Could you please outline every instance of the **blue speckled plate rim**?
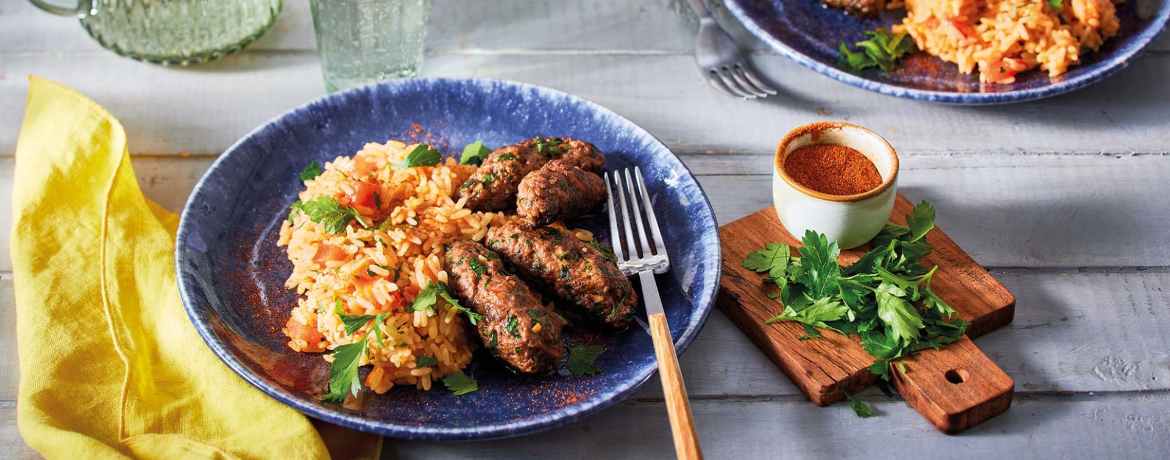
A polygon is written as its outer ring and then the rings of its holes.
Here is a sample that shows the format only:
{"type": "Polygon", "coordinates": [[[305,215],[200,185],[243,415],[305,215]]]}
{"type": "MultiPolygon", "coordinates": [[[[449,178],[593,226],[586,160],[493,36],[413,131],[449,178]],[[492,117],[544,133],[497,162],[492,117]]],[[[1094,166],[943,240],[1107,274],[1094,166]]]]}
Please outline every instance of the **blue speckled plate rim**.
{"type": "MultiPolygon", "coordinates": [[[[218,157],[195,185],[181,214],[175,245],[175,275],[184,309],[202,339],[231,370],[250,384],[269,396],[307,415],[339,426],[395,438],[415,440],[462,441],[500,439],[527,435],[569,424],[596,413],[626,399],[642,388],[657,370],[656,361],[609,394],[566,409],[517,422],[488,427],[462,428],[433,428],[374,420],[359,415],[326,409],[300,400],[273,386],[251,372],[217,340],[200,308],[196,307],[183,282],[184,256],[190,215],[194,205],[193,198],[199,195],[207,180],[236,149],[253,136],[279,123],[285,118],[334,98],[353,97],[360,91],[373,91],[379,86],[386,87],[446,83],[461,84],[514,86],[524,90],[535,91],[545,96],[563,97],[584,105],[602,114],[624,122],[635,128],[635,132],[652,140],[672,155],[699,190],[710,216],[715,236],[720,242],[719,225],[709,198],[688,166],[658,139],[636,123],[592,101],[547,87],[501,79],[479,78],[425,78],[371,84],[327,95],[285,112],[249,132],[218,157]]],[[[722,247],[717,243],[715,260],[709,261],[717,270],[711,284],[703,286],[704,290],[710,287],[710,295],[703,305],[696,305],[699,320],[689,325],[675,343],[679,356],[687,350],[707,320],[712,309],[722,275],[722,247]]]]}
{"type": "Polygon", "coordinates": [[[1105,68],[1067,80],[1032,89],[992,93],[969,93],[921,90],[899,86],[861,77],[822,63],[789,46],[768,33],[733,0],[723,0],[730,12],[754,35],[785,56],[812,70],[853,86],[891,96],[948,104],[973,105],[989,105],[1028,101],[1050,97],[1079,89],[1113,75],[1126,67],[1143,54],[1158,36],[1166,29],[1170,13],[1170,2],[1164,2],[1153,18],[1153,25],[1137,35],[1135,43],[1111,58],[1105,68]]]}

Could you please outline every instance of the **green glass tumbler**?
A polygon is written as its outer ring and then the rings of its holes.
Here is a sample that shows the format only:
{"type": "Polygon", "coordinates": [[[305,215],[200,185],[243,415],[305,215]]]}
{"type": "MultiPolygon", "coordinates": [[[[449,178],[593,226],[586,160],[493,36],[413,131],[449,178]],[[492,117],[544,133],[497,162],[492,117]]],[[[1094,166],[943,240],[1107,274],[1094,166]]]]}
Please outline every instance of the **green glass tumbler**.
{"type": "Polygon", "coordinates": [[[330,92],[394,78],[409,78],[417,76],[422,68],[431,0],[310,0],[317,43],[326,89],[330,92]]]}
{"type": "Polygon", "coordinates": [[[144,61],[166,65],[188,65],[217,59],[243,48],[264,33],[272,24],[282,8],[282,0],[79,0],[74,4],[65,6],[46,0],[30,0],[33,4],[50,13],[79,18],[83,27],[101,45],[121,55],[144,61]]]}

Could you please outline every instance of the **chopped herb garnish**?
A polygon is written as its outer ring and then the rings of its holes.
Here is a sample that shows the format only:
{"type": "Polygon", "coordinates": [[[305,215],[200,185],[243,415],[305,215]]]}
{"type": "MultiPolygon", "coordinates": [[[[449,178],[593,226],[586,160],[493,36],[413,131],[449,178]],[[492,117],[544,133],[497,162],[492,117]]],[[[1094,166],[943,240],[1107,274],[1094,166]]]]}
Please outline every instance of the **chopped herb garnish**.
{"type": "Polygon", "coordinates": [[[469,257],[468,260],[468,265],[471,270],[479,276],[483,276],[485,272],[486,268],[482,264],[476,257],[469,257]]]}
{"type": "Polygon", "coordinates": [[[494,174],[490,173],[485,173],[483,176],[483,180],[482,182],[486,184],[491,182],[495,180],[494,174]]]}
{"type": "Polygon", "coordinates": [[[527,313],[530,318],[537,324],[543,324],[545,321],[545,313],[540,310],[528,310],[527,313]]]}
{"type": "Polygon", "coordinates": [[[875,360],[869,370],[888,381],[890,363],[924,348],[936,348],[959,339],[966,330],[967,322],[954,317],[957,312],[931,290],[930,281],[937,267],[929,269],[919,262],[932,251],[924,236],[934,227],[935,210],[923,201],[906,218],[907,226],[888,224],[871,242],[873,249],[847,268],[838,264],[839,248],[823,235],[810,231],[804,236],[799,258],[792,255],[787,244],[772,244],[748,256],[743,263],[744,267],[768,275],[767,279],[781,288],[778,297],[784,306],[782,312],[766,322],[793,321],[804,325],[805,335],[802,339],[814,339],[820,335],[814,327],[860,337],[862,346],[875,360]]]}
{"type": "Polygon", "coordinates": [[[1063,8],[1063,0],[1047,0],[1047,3],[1051,9],[1055,12],[1060,12],[1063,8]]]}
{"type": "Polygon", "coordinates": [[[290,205],[290,211],[288,221],[290,224],[294,222],[295,216],[303,212],[302,210],[303,202],[299,201],[299,200],[290,205]]]}
{"type": "Polygon", "coordinates": [[[877,67],[884,71],[888,72],[894,69],[896,61],[906,54],[916,49],[914,42],[903,33],[895,34],[884,28],[880,28],[865,32],[867,39],[854,43],[860,50],[852,51],[842,42],[839,47],[840,58],[837,65],[855,73],[868,68],[877,67]]]}
{"type": "Polygon", "coordinates": [[[346,335],[352,335],[370,322],[370,321],[375,319],[375,315],[351,315],[342,313],[338,315],[344,324],[344,328],[346,335]]]}
{"type": "Polygon", "coordinates": [[[514,316],[509,316],[506,321],[505,329],[510,335],[514,337],[518,337],[519,333],[518,326],[518,319],[514,316]]]}
{"type": "Polygon", "coordinates": [[[570,268],[567,266],[563,266],[560,271],[558,277],[559,279],[564,280],[570,280],[571,278],[570,268]]]}
{"type": "Polygon", "coordinates": [[[563,140],[554,138],[548,138],[538,137],[533,139],[538,153],[559,153],[564,151],[563,140]]]}
{"type": "Polygon", "coordinates": [[[322,196],[313,200],[302,203],[298,206],[294,204],[293,212],[300,211],[307,215],[311,220],[321,225],[327,233],[336,234],[343,232],[351,219],[368,229],[368,225],[359,213],[351,207],[341,205],[338,201],[331,196],[322,196]]]}
{"type": "MultiPolygon", "coordinates": [[[[1012,9],[1011,16],[1012,20],[1017,18],[1017,12],[1020,7],[1025,7],[1037,3],[1034,1],[1025,3],[1022,4],[1014,5],[1012,9]]],[[[1058,1],[1063,1],[1061,0],[1055,0],[1058,1]]]]}
{"type": "Polygon", "coordinates": [[[380,199],[380,194],[376,191],[375,190],[374,195],[375,203],[377,208],[381,208],[382,204],[381,197],[380,199]]]}
{"type": "Polygon", "coordinates": [[[452,307],[464,313],[468,318],[471,325],[477,325],[478,323],[483,317],[469,308],[461,305],[458,300],[453,297],[450,293],[449,287],[445,283],[439,282],[438,284],[438,295],[444,299],[452,307]]]}
{"type": "Polygon", "coordinates": [[[513,161],[517,160],[517,157],[513,154],[509,152],[508,153],[504,153],[497,157],[497,161],[513,161]]]}
{"type": "Polygon", "coordinates": [[[488,344],[491,349],[496,349],[498,346],[498,337],[497,332],[493,331],[490,336],[490,339],[488,344]]]}
{"type": "Polygon", "coordinates": [[[440,153],[427,144],[419,144],[401,161],[391,166],[396,169],[403,169],[411,167],[428,166],[434,166],[438,164],[442,158],[440,153]]]}
{"type": "Polygon", "coordinates": [[[460,165],[478,165],[485,161],[492,151],[483,145],[482,141],[477,140],[477,141],[467,145],[463,150],[460,161],[460,165]]]}
{"type": "Polygon", "coordinates": [[[588,374],[592,374],[603,371],[602,369],[594,365],[595,360],[601,353],[605,351],[605,347],[598,345],[583,345],[569,348],[569,356],[567,362],[567,366],[570,371],[579,376],[588,374]]]}
{"type": "Polygon", "coordinates": [[[334,350],[333,359],[330,370],[329,391],[324,398],[325,402],[341,404],[349,394],[357,395],[360,388],[360,382],[358,376],[358,370],[361,358],[365,352],[368,341],[368,335],[357,342],[339,346],[334,350]]]}
{"type": "Polygon", "coordinates": [[[457,396],[460,396],[477,390],[478,386],[476,381],[465,374],[461,372],[455,372],[445,377],[442,381],[447,388],[457,396]]]}
{"type": "Polygon", "coordinates": [[[869,407],[863,402],[854,397],[854,396],[847,393],[842,389],[850,406],[858,417],[863,418],[868,418],[876,416],[869,407]]]}
{"type": "Polygon", "coordinates": [[[617,261],[617,257],[610,247],[601,243],[595,239],[593,239],[588,241],[588,244],[599,251],[605,257],[616,263],[617,261]]]}
{"type": "Polygon", "coordinates": [[[423,355],[416,358],[416,366],[421,368],[438,364],[439,361],[435,358],[430,356],[423,355]]]}
{"type": "Polygon", "coordinates": [[[299,177],[302,182],[307,181],[313,179],[317,177],[323,173],[321,166],[317,161],[313,161],[308,167],[301,172],[299,177]]]}
{"type": "Polygon", "coordinates": [[[439,288],[437,283],[433,281],[429,281],[422,291],[413,299],[410,309],[411,312],[416,312],[425,310],[433,307],[437,300],[439,288]]]}

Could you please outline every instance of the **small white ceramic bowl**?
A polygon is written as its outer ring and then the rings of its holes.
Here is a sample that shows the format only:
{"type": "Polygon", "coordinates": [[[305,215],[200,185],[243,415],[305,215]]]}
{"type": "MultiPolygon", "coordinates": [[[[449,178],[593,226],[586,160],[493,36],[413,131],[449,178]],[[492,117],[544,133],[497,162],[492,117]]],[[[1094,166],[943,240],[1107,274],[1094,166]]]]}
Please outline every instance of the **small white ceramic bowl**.
{"type": "Polygon", "coordinates": [[[781,222],[792,235],[799,239],[810,229],[825,234],[830,242],[836,241],[841,249],[848,249],[864,244],[878,234],[888,220],[894,204],[899,163],[895,150],[885,139],[870,130],[851,124],[836,122],[818,122],[799,127],[786,135],[777,148],[773,181],[773,198],[776,211],[781,222]],[[783,168],[787,156],[800,147],[819,144],[840,145],[854,148],[872,161],[884,181],[876,188],[857,195],[830,195],[806,188],[791,178],[783,168]]]}

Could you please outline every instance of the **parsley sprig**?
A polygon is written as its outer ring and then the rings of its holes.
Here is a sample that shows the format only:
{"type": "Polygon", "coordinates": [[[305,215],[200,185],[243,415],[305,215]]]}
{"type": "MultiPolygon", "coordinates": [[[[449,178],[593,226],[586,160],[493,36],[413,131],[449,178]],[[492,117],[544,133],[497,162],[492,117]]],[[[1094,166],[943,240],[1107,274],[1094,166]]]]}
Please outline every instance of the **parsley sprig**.
{"type": "MultiPolygon", "coordinates": [[[[375,315],[353,315],[340,312],[342,303],[339,298],[337,302],[337,312],[343,324],[345,333],[351,336],[357,333],[368,325],[373,325],[362,338],[354,343],[338,346],[334,351],[330,372],[329,393],[324,397],[325,402],[340,404],[350,394],[358,394],[360,387],[358,371],[362,357],[368,355],[367,346],[371,337],[380,347],[385,347],[385,339],[395,337],[401,333],[385,327],[385,321],[390,313],[383,313],[375,315]]],[[[461,305],[450,293],[447,284],[440,282],[430,281],[414,300],[408,310],[413,312],[433,308],[439,298],[443,298],[454,308],[466,314],[471,324],[476,325],[482,316],[461,305]]],[[[455,377],[454,381],[459,389],[451,389],[458,395],[473,391],[477,388],[474,380],[459,372],[462,377],[455,377]]],[[[423,355],[417,359],[416,366],[423,367],[438,364],[437,358],[423,355]]],[[[444,379],[444,382],[450,389],[452,385],[444,379]]]]}
{"type": "Polygon", "coordinates": [[[925,237],[934,226],[935,210],[923,201],[907,216],[907,226],[888,224],[871,242],[874,248],[849,267],[841,267],[837,261],[840,251],[836,243],[829,243],[824,235],[809,230],[803,238],[798,257],[792,255],[788,244],[774,243],[749,255],[743,262],[744,267],[767,275],[780,289],[778,297],[784,304],[782,312],[766,323],[784,320],[798,322],[805,326],[806,336],[802,340],[819,337],[818,328],[859,336],[863,347],[875,360],[870,370],[885,380],[889,379],[890,362],[927,348],[936,348],[959,339],[965,333],[967,322],[955,317],[957,312],[930,289],[930,282],[938,267],[928,269],[920,261],[932,251],[925,237]]]}
{"type": "Polygon", "coordinates": [[[396,169],[403,169],[411,167],[428,166],[434,166],[442,161],[441,153],[427,144],[419,144],[401,161],[391,166],[396,169]]]}
{"type": "Polygon", "coordinates": [[[344,231],[350,220],[356,220],[363,228],[369,228],[369,223],[352,207],[341,205],[333,196],[321,196],[313,200],[307,201],[297,201],[290,206],[289,222],[293,221],[297,213],[304,213],[313,221],[321,225],[326,232],[332,234],[338,234],[344,231]]]}
{"type": "Polygon", "coordinates": [[[857,74],[866,68],[877,67],[886,72],[893,70],[897,60],[906,54],[917,49],[914,43],[905,33],[897,34],[885,28],[880,28],[865,32],[867,39],[853,44],[860,49],[854,51],[849,49],[844,42],[839,45],[840,58],[837,65],[857,74]]]}
{"type": "Polygon", "coordinates": [[[314,179],[323,173],[321,166],[318,162],[312,161],[310,165],[306,169],[301,172],[299,177],[302,182],[314,179]]]}
{"type": "Polygon", "coordinates": [[[422,311],[433,307],[436,303],[438,298],[443,298],[451,307],[460,311],[467,315],[469,321],[472,325],[476,325],[483,317],[469,308],[461,305],[457,299],[452,296],[448,285],[442,282],[438,282],[431,280],[424,288],[414,299],[409,309],[410,312],[422,311]]]}
{"type": "Polygon", "coordinates": [[[569,348],[569,356],[567,362],[568,369],[576,375],[579,376],[601,372],[601,368],[593,364],[600,354],[605,351],[605,347],[598,345],[581,345],[569,348]]]}
{"type": "Polygon", "coordinates": [[[464,147],[459,164],[464,165],[478,165],[483,163],[492,152],[492,150],[484,146],[482,141],[478,140],[464,147]]]}

